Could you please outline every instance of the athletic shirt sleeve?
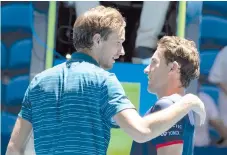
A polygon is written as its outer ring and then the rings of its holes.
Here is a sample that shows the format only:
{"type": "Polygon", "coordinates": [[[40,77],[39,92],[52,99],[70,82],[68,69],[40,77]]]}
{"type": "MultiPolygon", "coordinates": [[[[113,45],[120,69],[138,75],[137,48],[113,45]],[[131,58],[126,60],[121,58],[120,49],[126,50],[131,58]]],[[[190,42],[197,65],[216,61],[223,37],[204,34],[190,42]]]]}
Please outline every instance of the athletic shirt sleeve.
{"type": "Polygon", "coordinates": [[[113,127],[117,128],[119,127],[113,119],[113,115],[114,117],[115,115],[123,110],[128,109],[135,109],[135,107],[130,101],[127,97],[123,88],[119,81],[115,75],[116,74],[110,74],[106,81],[105,82],[103,88],[103,97],[101,110],[106,121],[113,127]]]}

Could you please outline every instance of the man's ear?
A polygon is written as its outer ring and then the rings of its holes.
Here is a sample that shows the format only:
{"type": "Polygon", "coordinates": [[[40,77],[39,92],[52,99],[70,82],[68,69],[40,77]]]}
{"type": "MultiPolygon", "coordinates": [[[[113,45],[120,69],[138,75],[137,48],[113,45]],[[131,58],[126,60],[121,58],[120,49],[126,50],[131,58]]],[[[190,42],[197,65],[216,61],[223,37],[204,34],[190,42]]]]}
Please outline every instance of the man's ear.
{"type": "Polygon", "coordinates": [[[180,67],[180,64],[179,66],[178,62],[175,61],[169,64],[170,70],[170,71],[174,72],[178,72],[178,71],[180,67]]]}
{"type": "Polygon", "coordinates": [[[93,36],[92,40],[93,38],[93,44],[96,48],[97,47],[100,45],[101,41],[101,35],[97,33],[93,36]]]}

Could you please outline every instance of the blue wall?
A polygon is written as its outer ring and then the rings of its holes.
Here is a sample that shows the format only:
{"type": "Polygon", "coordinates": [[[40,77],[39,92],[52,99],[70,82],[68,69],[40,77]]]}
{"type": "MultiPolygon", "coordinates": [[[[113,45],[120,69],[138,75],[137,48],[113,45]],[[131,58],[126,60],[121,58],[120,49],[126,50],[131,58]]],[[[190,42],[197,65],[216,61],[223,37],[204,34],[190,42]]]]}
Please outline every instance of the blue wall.
{"type": "Polygon", "coordinates": [[[154,104],[157,99],[155,95],[153,94],[148,93],[147,88],[148,81],[147,76],[148,75],[144,74],[145,65],[136,64],[122,63],[116,63],[113,68],[113,69],[109,71],[115,73],[119,80],[119,81],[124,82],[136,83],[140,83],[140,102],[139,111],[141,115],[144,115],[147,110],[154,104]]]}

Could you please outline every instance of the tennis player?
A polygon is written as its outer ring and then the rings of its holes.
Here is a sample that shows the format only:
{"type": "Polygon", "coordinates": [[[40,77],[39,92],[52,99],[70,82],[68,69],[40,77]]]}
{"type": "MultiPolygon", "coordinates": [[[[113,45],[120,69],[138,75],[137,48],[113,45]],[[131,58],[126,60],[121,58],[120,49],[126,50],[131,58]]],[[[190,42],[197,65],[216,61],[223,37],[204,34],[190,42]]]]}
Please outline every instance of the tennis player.
{"type": "MultiPolygon", "coordinates": [[[[165,36],[159,41],[157,49],[151,59],[151,63],[146,67],[144,71],[148,76],[148,91],[157,94],[159,100],[148,111],[146,115],[148,115],[167,108],[179,101],[185,94],[185,89],[190,85],[190,81],[198,77],[200,73],[199,67],[200,65],[200,61],[199,54],[197,50],[194,42],[181,38],[174,36],[165,36]]],[[[192,112],[190,112],[175,124],[167,131],[163,132],[162,134],[155,138],[147,142],[142,144],[135,142],[133,142],[131,150],[131,155],[193,155],[193,146],[194,128],[195,122],[194,117],[192,112]]]]}
{"type": "Polygon", "coordinates": [[[145,142],[156,137],[167,130],[185,116],[188,112],[192,110],[200,116],[201,123],[205,118],[205,111],[204,106],[199,98],[191,94],[186,95],[172,106],[154,114],[148,115],[144,118],[140,117],[134,106],[126,96],[124,91],[116,76],[105,70],[112,67],[116,59],[123,55],[122,44],[125,39],[125,28],[126,24],[123,17],[116,9],[102,6],[98,6],[86,12],[77,18],[74,25],[73,36],[74,45],[77,52],[73,53],[70,60],[66,62],[44,71],[36,76],[31,82],[25,94],[20,113],[15,125],[7,150],[7,155],[15,155],[23,153],[24,147],[32,128],[34,132],[34,142],[36,155],[56,154],[61,155],[105,155],[107,151],[110,139],[110,131],[112,127],[119,127],[123,130],[137,142],[145,142]]]}

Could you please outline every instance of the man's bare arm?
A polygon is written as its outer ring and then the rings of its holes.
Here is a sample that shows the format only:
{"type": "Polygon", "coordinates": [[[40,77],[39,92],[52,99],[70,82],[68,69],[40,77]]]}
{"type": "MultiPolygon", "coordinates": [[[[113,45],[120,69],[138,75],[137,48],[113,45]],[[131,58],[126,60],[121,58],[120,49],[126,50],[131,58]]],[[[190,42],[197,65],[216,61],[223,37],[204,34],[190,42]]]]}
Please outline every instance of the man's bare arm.
{"type": "Polygon", "coordinates": [[[32,129],[32,127],[31,123],[25,120],[20,117],[18,117],[13,131],[7,148],[6,155],[23,155],[24,150],[27,142],[29,140],[32,129]]]}
{"type": "Polygon", "coordinates": [[[199,98],[191,94],[184,97],[178,102],[165,109],[155,113],[147,115],[147,116],[143,118],[139,116],[139,114],[133,109],[127,109],[120,112],[114,116],[114,119],[119,126],[129,135],[133,138],[132,139],[139,143],[142,143],[150,140],[160,135],[164,132],[168,130],[170,128],[186,115],[190,110],[192,110],[197,113],[200,117],[200,120],[203,125],[205,118],[205,108],[202,102],[199,98]]]}
{"type": "Polygon", "coordinates": [[[173,144],[175,145],[171,145],[163,147],[157,149],[157,155],[182,155],[183,151],[183,144],[173,144]]]}

